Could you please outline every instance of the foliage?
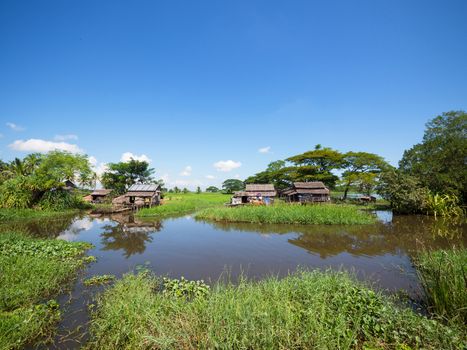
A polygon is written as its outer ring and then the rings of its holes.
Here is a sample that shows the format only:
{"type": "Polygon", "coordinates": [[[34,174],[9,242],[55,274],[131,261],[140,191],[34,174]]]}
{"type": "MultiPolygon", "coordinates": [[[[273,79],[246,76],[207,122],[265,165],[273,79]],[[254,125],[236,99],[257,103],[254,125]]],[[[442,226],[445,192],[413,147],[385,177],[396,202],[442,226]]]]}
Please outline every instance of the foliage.
{"type": "Polygon", "coordinates": [[[109,163],[108,166],[108,170],[104,172],[101,178],[101,182],[105,188],[112,189],[117,194],[122,194],[132,185],[138,183],[145,183],[154,182],[153,175],[155,169],[149,168],[148,162],[131,159],[129,162],[109,163]]]}
{"type": "Polygon", "coordinates": [[[0,221],[4,222],[5,221],[21,220],[21,222],[25,222],[29,219],[46,218],[62,217],[68,215],[66,214],[72,215],[76,214],[76,210],[70,210],[58,212],[56,211],[37,210],[33,209],[6,209],[2,208],[0,211],[0,221]]]}
{"type": "Polygon", "coordinates": [[[457,249],[455,248],[451,250],[425,251],[420,253],[415,262],[418,274],[422,283],[431,312],[435,315],[464,327],[467,325],[467,295],[466,291],[467,281],[467,248],[457,249]]]}
{"type": "Polygon", "coordinates": [[[232,193],[236,191],[240,191],[244,189],[245,188],[244,184],[241,180],[235,179],[226,179],[222,184],[222,189],[224,193],[228,193],[228,194],[232,193]]]}
{"type": "Polygon", "coordinates": [[[376,219],[371,215],[360,210],[357,206],[347,205],[324,204],[310,205],[306,206],[291,204],[276,204],[269,206],[250,206],[230,207],[208,208],[196,214],[196,218],[207,220],[221,221],[242,222],[283,224],[370,224],[375,223],[376,219]]]}
{"type": "Polygon", "coordinates": [[[344,184],[344,191],[343,200],[347,199],[347,194],[352,185],[357,184],[361,187],[364,192],[370,194],[372,189],[376,184],[375,177],[383,170],[389,167],[388,163],[385,162],[383,158],[375,154],[364,152],[347,152],[343,157],[343,167],[344,171],[342,175],[342,181],[344,184]]]}
{"type": "Polygon", "coordinates": [[[50,337],[53,332],[53,325],[58,321],[60,314],[57,303],[53,300],[43,303],[47,299],[64,291],[68,286],[67,282],[74,277],[78,269],[86,263],[83,257],[84,252],[92,246],[87,243],[72,243],[60,240],[41,240],[29,238],[16,233],[0,234],[0,348],[23,348],[23,344],[30,342],[40,336],[50,337]]]}
{"type": "Polygon", "coordinates": [[[207,207],[220,206],[229,201],[230,196],[222,193],[200,193],[202,194],[189,193],[185,194],[181,193],[175,194],[167,193],[165,197],[162,205],[142,209],[135,215],[142,217],[164,216],[182,214],[196,211],[207,207]]]}
{"type": "Polygon", "coordinates": [[[405,214],[426,213],[428,195],[429,191],[421,185],[419,179],[395,169],[391,169],[381,174],[380,179],[380,183],[377,189],[378,193],[384,198],[389,201],[394,213],[405,214]]]}
{"type": "Polygon", "coordinates": [[[94,276],[83,281],[83,284],[86,286],[91,286],[108,284],[114,281],[115,280],[115,276],[114,275],[104,274],[105,275],[100,275],[94,276]]]}
{"type": "Polygon", "coordinates": [[[426,205],[428,214],[434,215],[435,217],[439,216],[446,217],[461,217],[466,215],[459,203],[459,199],[454,195],[445,194],[443,195],[429,193],[427,197],[426,205]]]}
{"type": "Polygon", "coordinates": [[[173,298],[161,292],[159,279],[146,275],[126,275],[98,299],[98,304],[93,314],[90,328],[91,338],[86,348],[93,349],[139,349],[143,348],[184,349],[351,349],[389,348],[461,349],[466,345],[465,333],[419,315],[410,310],[396,306],[390,299],[356,282],[345,273],[305,271],[280,279],[273,277],[254,282],[241,278],[237,284],[217,284],[202,298],[173,298]]]}
{"type": "Polygon", "coordinates": [[[211,288],[201,280],[194,281],[186,280],[183,276],[179,279],[163,278],[163,295],[167,296],[171,296],[179,298],[184,298],[190,300],[197,298],[201,298],[207,296],[211,288]]]}
{"type": "Polygon", "coordinates": [[[215,193],[220,191],[220,189],[214,186],[210,186],[206,188],[206,192],[215,193]]]}
{"type": "Polygon", "coordinates": [[[92,207],[90,204],[86,203],[82,200],[82,197],[68,191],[62,190],[52,190],[45,193],[37,204],[39,208],[43,210],[50,211],[63,211],[69,209],[88,209],[92,207]]]}
{"type": "MultiPolygon", "coordinates": [[[[60,191],[65,185],[65,180],[76,181],[82,184],[89,184],[92,180],[94,174],[91,170],[87,156],[68,153],[69,152],[53,151],[46,154],[33,154],[26,157],[22,160],[16,159],[10,164],[8,168],[2,170],[2,176],[5,180],[0,187],[0,206],[4,208],[15,208],[19,209],[30,208],[38,204],[46,195],[50,195],[51,191],[60,191]]],[[[56,202],[45,199],[48,205],[44,206],[50,209],[60,210],[66,208],[78,207],[82,205],[76,198],[71,201],[74,205],[70,207],[59,207],[65,203],[57,201],[57,206],[53,205],[56,202]]]]}
{"type": "Polygon", "coordinates": [[[197,186],[196,193],[199,194],[202,192],[200,186],[197,186]]]}
{"type": "Polygon", "coordinates": [[[420,179],[421,183],[435,193],[445,194],[444,193],[457,195],[463,203],[467,203],[467,168],[465,162],[467,158],[467,114],[463,111],[451,111],[436,117],[427,123],[425,133],[422,142],[405,151],[402,159],[399,164],[401,170],[420,179]]]}

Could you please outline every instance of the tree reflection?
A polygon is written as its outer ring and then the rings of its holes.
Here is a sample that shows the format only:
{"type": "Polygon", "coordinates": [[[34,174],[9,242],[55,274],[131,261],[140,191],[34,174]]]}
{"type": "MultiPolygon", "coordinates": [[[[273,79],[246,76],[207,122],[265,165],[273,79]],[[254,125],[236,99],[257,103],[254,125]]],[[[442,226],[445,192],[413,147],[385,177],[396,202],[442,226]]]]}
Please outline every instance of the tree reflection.
{"type": "Polygon", "coordinates": [[[110,218],[119,223],[116,225],[105,225],[101,234],[103,250],[123,250],[126,259],[135,254],[140,254],[144,253],[147,244],[152,242],[153,239],[152,234],[161,230],[163,226],[160,221],[145,222],[136,220],[131,216],[124,216],[118,217],[114,216],[110,218]]]}

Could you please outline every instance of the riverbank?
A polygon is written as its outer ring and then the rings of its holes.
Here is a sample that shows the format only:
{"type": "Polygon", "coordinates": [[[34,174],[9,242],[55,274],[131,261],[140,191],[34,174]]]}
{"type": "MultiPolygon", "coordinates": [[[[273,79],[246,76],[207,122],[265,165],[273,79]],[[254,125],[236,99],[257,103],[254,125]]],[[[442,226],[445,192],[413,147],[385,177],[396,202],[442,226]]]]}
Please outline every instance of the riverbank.
{"type": "Polygon", "coordinates": [[[229,202],[231,195],[219,193],[179,193],[177,194],[166,194],[161,205],[150,208],[146,208],[142,209],[136,213],[136,216],[143,217],[161,217],[188,213],[211,207],[221,206],[224,204],[229,202]]]}
{"type": "Polygon", "coordinates": [[[364,224],[372,224],[376,222],[376,218],[369,213],[362,211],[358,206],[352,205],[323,204],[313,205],[277,204],[269,206],[254,206],[250,205],[235,207],[229,207],[209,208],[201,211],[196,214],[196,218],[204,220],[216,221],[235,222],[265,223],[276,224],[322,224],[327,225],[332,224],[341,225],[364,224]]]}
{"type": "Polygon", "coordinates": [[[254,348],[261,349],[298,348],[385,348],[406,349],[410,348],[461,349],[467,345],[465,335],[460,330],[416,314],[411,310],[398,306],[387,297],[366,287],[344,273],[310,271],[300,272],[282,279],[272,277],[256,282],[242,280],[237,284],[217,284],[211,290],[203,285],[181,281],[169,284],[146,273],[125,276],[99,298],[93,314],[90,328],[91,340],[86,347],[90,349],[143,348],[186,349],[203,348],[254,348]]]}
{"type": "Polygon", "coordinates": [[[34,209],[14,209],[0,208],[0,221],[12,221],[17,220],[38,219],[45,218],[43,219],[58,217],[69,216],[74,215],[80,212],[80,210],[76,209],[63,210],[59,211],[46,210],[34,209]]]}
{"type": "Polygon", "coordinates": [[[39,338],[43,341],[49,341],[54,331],[54,326],[60,318],[59,305],[53,298],[64,292],[70,286],[70,282],[75,278],[79,269],[93,258],[83,256],[85,251],[91,248],[91,244],[80,242],[68,242],[60,240],[38,239],[29,238],[21,234],[11,232],[0,234],[0,349],[23,349],[23,345],[39,338]]]}

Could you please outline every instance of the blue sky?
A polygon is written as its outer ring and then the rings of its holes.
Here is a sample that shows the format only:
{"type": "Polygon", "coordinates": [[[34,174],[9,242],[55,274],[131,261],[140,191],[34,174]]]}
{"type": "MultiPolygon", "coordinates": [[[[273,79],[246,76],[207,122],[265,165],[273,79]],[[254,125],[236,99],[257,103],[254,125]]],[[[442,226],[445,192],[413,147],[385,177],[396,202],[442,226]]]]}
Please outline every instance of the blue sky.
{"type": "Polygon", "coordinates": [[[56,147],[85,152],[92,158],[100,170],[106,162],[120,161],[125,153],[149,157],[158,177],[163,177],[168,184],[188,187],[218,185],[226,178],[238,177],[242,179],[265,168],[269,162],[310,150],[318,143],[344,151],[366,151],[379,154],[396,165],[404,150],[421,140],[425,122],[444,111],[467,109],[467,1],[390,0],[346,1],[94,1],[42,1],[0,0],[0,159],[9,160],[35,150],[45,150],[56,147]]]}

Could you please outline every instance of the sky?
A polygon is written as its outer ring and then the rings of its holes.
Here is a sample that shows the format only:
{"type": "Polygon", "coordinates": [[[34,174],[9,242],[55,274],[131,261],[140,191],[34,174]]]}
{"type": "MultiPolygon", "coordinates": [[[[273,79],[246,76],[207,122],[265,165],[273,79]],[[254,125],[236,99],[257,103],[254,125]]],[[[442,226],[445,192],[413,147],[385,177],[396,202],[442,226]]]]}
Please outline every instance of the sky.
{"type": "Polygon", "coordinates": [[[132,158],[147,160],[168,186],[189,187],[219,185],[227,178],[243,179],[265,168],[269,162],[305,152],[317,144],[343,151],[364,151],[378,154],[396,166],[404,150],[421,141],[426,121],[446,111],[467,109],[467,1],[393,0],[343,1],[201,0],[142,1],[66,0],[48,1],[0,0],[0,159],[9,160],[37,151],[60,149],[88,154],[98,173],[104,171],[106,163],[132,158]]]}

